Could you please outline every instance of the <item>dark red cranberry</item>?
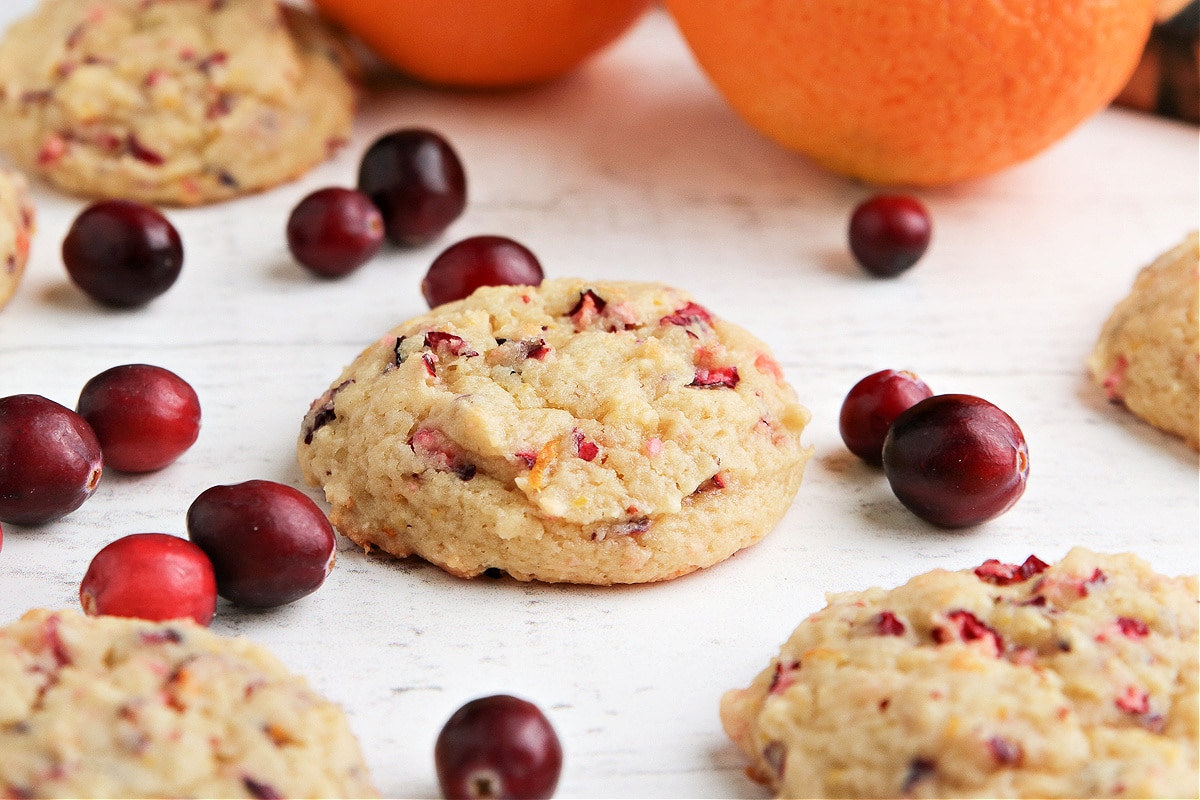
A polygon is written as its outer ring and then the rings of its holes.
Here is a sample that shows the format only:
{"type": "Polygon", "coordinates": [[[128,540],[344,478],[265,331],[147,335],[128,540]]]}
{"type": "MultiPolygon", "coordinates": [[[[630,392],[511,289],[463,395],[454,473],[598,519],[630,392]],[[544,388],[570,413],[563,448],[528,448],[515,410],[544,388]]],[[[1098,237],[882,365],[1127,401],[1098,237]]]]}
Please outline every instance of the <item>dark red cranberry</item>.
{"type": "Polygon", "coordinates": [[[130,364],[111,368],[90,379],[82,389],[76,410],[91,426],[100,442],[106,465],[120,471],[140,473],[158,470],[172,463],[196,441],[200,430],[201,412],[198,397],[190,385],[176,374],[160,367],[143,364],[130,364]]]}
{"type": "Polygon", "coordinates": [[[926,398],[898,416],[891,426],[883,448],[883,466],[890,485],[903,504],[920,517],[939,526],[956,528],[979,524],[1005,512],[1024,494],[1029,468],[1028,449],[1022,431],[1012,418],[993,404],[971,395],[949,394],[926,398]]]}
{"type": "Polygon", "coordinates": [[[102,451],[96,436],[86,421],[72,410],[39,395],[23,394],[0,398],[0,520],[17,524],[34,525],[52,521],[76,509],[94,493],[100,481],[103,467],[102,451]]]}
{"type": "Polygon", "coordinates": [[[125,536],[110,543],[100,550],[92,560],[80,586],[80,600],[85,613],[92,616],[103,615],[139,618],[154,621],[189,618],[206,627],[214,617],[217,595],[213,567],[207,555],[193,543],[183,538],[161,533],[144,533],[125,536]]]}
{"type": "Polygon", "coordinates": [[[317,274],[328,277],[340,277],[352,272],[374,257],[381,247],[384,234],[383,219],[378,209],[366,195],[356,190],[333,187],[319,190],[308,195],[292,211],[286,227],[287,242],[293,257],[303,266],[317,274]]]}
{"type": "Polygon", "coordinates": [[[931,238],[932,224],[927,210],[917,199],[907,196],[877,195],[861,203],[852,214],[849,227],[849,242],[852,253],[860,265],[869,272],[880,277],[896,276],[913,266],[926,251],[931,238]]]}
{"type": "Polygon", "coordinates": [[[527,701],[506,694],[473,699],[455,712],[445,724],[435,743],[435,766],[443,796],[449,800],[460,798],[552,798],[560,775],[562,763],[562,748],[553,727],[537,706],[527,701]]]}
{"type": "Polygon", "coordinates": [[[252,480],[239,484],[210,487],[197,497],[187,512],[187,528],[190,539],[208,555],[213,564],[219,594],[237,605],[252,608],[269,608],[293,602],[315,591],[325,580],[332,568],[335,557],[335,538],[333,529],[323,512],[308,496],[289,486],[265,480],[252,480]]]}
{"type": "Polygon", "coordinates": [[[532,252],[522,245],[506,237],[491,235],[481,235],[462,240],[443,251],[433,262],[421,285],[423,295],[430,307],[467,297],[482,286],[512,285],[540,285],[544,276],[541,265],[532,252]]]}
{"type": "Polygon", "coordinates": [[[168,290],[179,276],[183,263],[183,250],[180,237],[173,225],[156,208],[128,200],[105,200],[90,204],[73,222],[62,245],[62,256],[70,279],[97,302],[114,307],[133,307],[143,305],[168,290]]]}
{"type": "Polygon", "coordinates": [[[424,244],[439,236],[464,210],[466,203],[466,182],[464,170],[456,153],[443,137],[432,131],[421,129],[403,129],[385,135],[374,142],[363,156],[358,173],[357,188],[371,199],[381,212],[388,239],[395,244],[412,246],[424,244]]]}
{"type": "Polygon", "coordinates": [[[839,421],[839,431],[848,449],[864,461],[877,466],[881,464],[883,442],[894,419],[903,411],[933,394],[930,388],[912,372],[888,369],[874,373],[860,380],[848,393],[842,405],[839,421]]]}

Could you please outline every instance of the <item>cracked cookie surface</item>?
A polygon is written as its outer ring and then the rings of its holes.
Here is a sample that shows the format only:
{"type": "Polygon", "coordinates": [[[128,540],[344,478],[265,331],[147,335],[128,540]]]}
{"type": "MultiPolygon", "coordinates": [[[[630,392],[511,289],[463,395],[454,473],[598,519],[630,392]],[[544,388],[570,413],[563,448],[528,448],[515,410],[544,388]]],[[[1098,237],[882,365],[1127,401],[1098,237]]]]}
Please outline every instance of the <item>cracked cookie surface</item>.
{"type": "Polygon", "coordinates": [[[113,617],[87,617],[74,611],[34,610],[0,631],[0,793],[11,797],[377,797],[356,740],[341,709],[313,692],[302,679],[288,672],[267,650],[244,639],[220,637],[189,621],[159,623],[113,617]]]}
{"type": "Polygon", "coordinates": [[[658,284],[557,279],[535,287],[489,287],[398,326],[365,350],[312,406],[302,426],[297,455],[308,482],[324,488],[335,526],[356,543],[401,557],[416,554],[461,577],[504,571],[518,579],[599,584],[666,580],[716,563],[763,538],[783,516],[796,494],[809,453],[799,438],[809,418],[767,347],[747,331],[712,314],[684,292],[658,284]]]}
{"type": "Polygon", "coordinates": [[[752,773],[783,797],[1194,797],[1198,786],[1197,578],[1165,578],[1132,554],[1101,555],[1077,547],[1052,566],[1032,556],[1020,565],[990,560],[973,569],[928,572],[895,589],[831,594],[826,607],[801,623],[768,666],[748,688],[727,692],[719,711],[726,732],[753,761],[752,773]]]}
{"type": "Polygon", "coordinates": [[[33,13],[11,26],[0,43],[0,147],[30,175],[37,175],[67,191],[85,196],[126,198],[153,203],[192,205],[232,198],[295,178],[327,157],[350,133],[354,101],[352,57],[342,44],[308,13],[268,0],[45,0],[33,13]]]}

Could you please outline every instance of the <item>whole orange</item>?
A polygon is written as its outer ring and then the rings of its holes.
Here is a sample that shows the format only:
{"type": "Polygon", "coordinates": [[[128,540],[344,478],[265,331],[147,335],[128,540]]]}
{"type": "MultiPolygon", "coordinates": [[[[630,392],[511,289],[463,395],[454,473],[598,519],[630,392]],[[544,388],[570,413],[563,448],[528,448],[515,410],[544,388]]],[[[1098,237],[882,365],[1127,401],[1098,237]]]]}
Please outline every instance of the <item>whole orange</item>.
{"type": "Polygon", "coordinates": [[[637,20],[651,0],[314,0],[320,10],[354,34],[383,59],[414,77],[436,84],[486,88],[518,86],[546,81],[569,72],[594,53],[617,38],[637,20]]]}
{"type": "Polygon", "coordinates": [[[1041,152],[1114,98],[1131,74],[1149,34],[1156,0],[665,0],[697,60],[730,105],[752,126],[785,146],[807,154],[831,170],[875,183],[926,185],[945,184],[992,173],[1041,152]]]}

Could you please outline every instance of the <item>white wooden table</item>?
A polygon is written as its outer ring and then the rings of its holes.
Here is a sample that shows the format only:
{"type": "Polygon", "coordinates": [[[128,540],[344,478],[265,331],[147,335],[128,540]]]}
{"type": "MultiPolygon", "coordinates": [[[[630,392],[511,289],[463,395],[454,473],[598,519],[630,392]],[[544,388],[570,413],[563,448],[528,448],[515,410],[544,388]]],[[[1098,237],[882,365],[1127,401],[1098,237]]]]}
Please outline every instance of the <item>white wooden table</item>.
{"type": "MultiPolygon", "coordinates": [[[[1198,455],[1107,402],[1086,377],[1082,363],[1106,316],[1142,266],[1198,224],[1197,129],[1133,113],[1106,110],[1044,155],[988,180],[919,193],[934,217],[934,241],[924,260],[897,281],[870,279],[851,262],[844,239],[849,212],[871,188],[828,174],[757,135],[727,109],[694,65],[668,18],[656,11],[615,48],[574,76],[546,87],[508,93],[453,93],[382,79],[366,99],[350,146],[300,181],[254,197],[198,210],[169,210],[187,248],[183,276],[169,292],[138,312],[101,310],[69,283],[59,257],[60,240],[83,202],[38,185],[39,228],[26,281],[0,317],[0,395],[34,391],[73,407],[85,380],[117,363],[146,362],[175,370],[198,390],[205,418],[199,442],[180,461],[156,475],[106,474],[97,494],[76,513],[40,529],[6,526],[0,561],[0,623],[36,606],[78,607],[78,583],[95,551],[114,538],[143,530],[183,534],[185,509],[208,486],[262,477],[301,486],[293,445],[307,405],[363,347],[395,323],[425,310],[418,282],[441,247],[478,232],[510,235],[536,251],[550,275],[660,280],[680,286],[769,342],[814,418],[805,438],[817,448],[799,495],[786,519],[763,543],[707,571],[663,585],[603,589],[454,579],[425,564],[366,557],[343,540],[335,570],[321,591],[289,607],[253,614],[221,602],[213,630],[257,639],[348,710],[383,794],[435,797],[432,743],[446,716],[471,697],[505,691],[525,696],[549,711],[567,752],[559,796],[761,796],[718,726],[717,701],[723,690],[747,683],[804,616],[821,608],[824,592],[896,584],[931,567],[966,568],[987,559],[1060,558],[1071,545],[1140,553],[1165,573],[1198,571],[1198,455]],[[841,445],[836,417],[845,393],[859,378],[884,367],[912,368],[937,391],[979,394],[1006,409],[1021,425],[1029,442],[1032,470],[1027,494],[1009,514],[967,532],[935,530],[901,508],[880,473],[858,463],[841,445]],[[309,191],[331,184],[352,185],[362,150],[380,133],[413,124],[436,128],[458,148],[469,174],[469,208],[439,243],[417,251],[390,250],[344,281],[315,280],[290,261],[282,232],[289,210],[309,191]]],[[[0,28],[32,6],[34,0],[5,0],[0,28]]]]}

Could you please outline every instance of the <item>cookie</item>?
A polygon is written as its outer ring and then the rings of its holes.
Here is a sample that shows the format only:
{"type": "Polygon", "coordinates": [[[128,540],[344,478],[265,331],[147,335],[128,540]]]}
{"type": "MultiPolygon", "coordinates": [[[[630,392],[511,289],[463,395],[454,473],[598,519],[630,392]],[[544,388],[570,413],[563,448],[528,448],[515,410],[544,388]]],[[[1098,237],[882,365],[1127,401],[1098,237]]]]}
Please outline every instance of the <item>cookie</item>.
{"type": "Polygon", "coordinates": [[[313,404],[303,423],[297,455],[308,482],[324,488],[334,524],[355,543],[400,557],[416,554],[463,578],[505,572],[518,579],[607,585],[665,580],[714,564],[767,535],[793,502],[810,450],[799,441],[809,417],[765,345],[745,330],[715,316],[682,291],[657,284],[556,279],[537,287],[489,287],[404,323],[367,348],[313,404]]]}
{"type": "Polygon", "coordinates": [[[0,791],[7,797],[377,797],[356,741],[341,710],[312,691],[301,678],[291,675],[268,651],[243,639],[220,637],[188,621],[157,623],[113,617],[86,617],[74,611],[35,610],[0,630],[0,791]]]}
{"type": "Polygon", "coordinates": [[[29,196],[24,178],[20,174],[0,170],[0,308],[6,305],[12,298],[23,276],[29,253],[35,218],[34,206],[29,196]]]}
{"type": "Polygon", "coordinates": [[[1098,340],[1086,363],[1092,376],[1112,401],[1124,404],[1132,413],[1158,428],[1183,438],[1192,448],[1200,448],[1200,334],[1198,330],[1198,309],[1200,298],[1200,237],[1194,232],[1178,245],[1139,272],[1130,295],[1118,304],[1103,327],[1098,340]]]}
{"type": "Polygon", "coordinates": [[[306,13],[268,0],[45,0],[32,14],[12,25],[0,43],[0,148],[30,174],[37,174],[64,190],[86,196],[127,198],[152,203],[192,205],[227,199],[293,179],[326,158],[350,134],[354,101],[351,57],[343,44],[306,13]]]}
{"type": "Polygon", "coordinates": [[[726,732],[754,762],[751,773],[783,797],[1195,797],[1198,785],[1197,578],[1164,578],[1132,554],[1100,555],[1077,547],[1055,566],[1031,556],[1021,566],[990,560],[973,569],[928,572],[899,587],[829,595],[827,606],[801,623],[776,657],[748,688],[726,693],[719,711],[726,732]]]}

